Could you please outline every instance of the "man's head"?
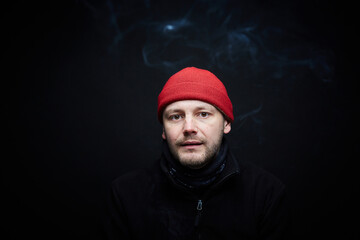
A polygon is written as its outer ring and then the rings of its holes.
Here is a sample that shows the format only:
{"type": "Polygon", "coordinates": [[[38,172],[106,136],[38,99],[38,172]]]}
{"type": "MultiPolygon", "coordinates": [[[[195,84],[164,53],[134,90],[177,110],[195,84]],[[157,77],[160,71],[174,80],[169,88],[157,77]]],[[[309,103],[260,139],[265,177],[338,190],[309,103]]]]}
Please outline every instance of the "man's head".
{"type": "Polygon", "coordinates": [[[232,105],[225,88],[221,81],[215,75],[208,71],[192,67],[188,67],[180,71],[175,74],[168,80],[158,98],[158,117],[163,126],[162,138],[167,141],[168,145],[173,156],[183,165],[195,169],[203,167],[213,159],[217,154],[221,145],[223,134],[229,133],[231,129],[231,123],[234,119],[233,114],[232,105]]]}

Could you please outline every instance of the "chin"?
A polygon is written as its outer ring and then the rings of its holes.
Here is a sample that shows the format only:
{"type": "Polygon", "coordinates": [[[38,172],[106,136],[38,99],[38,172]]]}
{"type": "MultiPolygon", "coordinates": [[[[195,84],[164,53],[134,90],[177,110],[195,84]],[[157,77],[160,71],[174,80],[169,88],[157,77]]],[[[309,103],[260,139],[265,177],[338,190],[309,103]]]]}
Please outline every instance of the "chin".
{"type": "Polygon", "coordinates": [[[198,169],[204,167],[207,163],[208,162],[204,159],[203,158],[197,159],[193,157],[194,158],[180,158],[180,162],[183,166],[194,169],[198,169]]]}

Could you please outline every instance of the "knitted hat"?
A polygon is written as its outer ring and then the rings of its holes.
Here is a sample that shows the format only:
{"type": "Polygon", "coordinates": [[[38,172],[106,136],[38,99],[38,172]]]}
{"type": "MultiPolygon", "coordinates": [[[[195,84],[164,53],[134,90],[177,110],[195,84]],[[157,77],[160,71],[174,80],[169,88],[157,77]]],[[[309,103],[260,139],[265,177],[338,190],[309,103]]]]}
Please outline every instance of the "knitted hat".
{"type": "Polygon", "coordinates": [[[162,121],[162,114],[167,105],[174,102],[182,100],[198,100],[210,103],[222,111],[230,122],[234,120],[232,103],[229,98],[225,87],[221,81],[212,73],[206,70],[200,69],[193,67],[187,67],[176,73],[169,78],[158,97],[158,118],[161,123],[162,121]]]}

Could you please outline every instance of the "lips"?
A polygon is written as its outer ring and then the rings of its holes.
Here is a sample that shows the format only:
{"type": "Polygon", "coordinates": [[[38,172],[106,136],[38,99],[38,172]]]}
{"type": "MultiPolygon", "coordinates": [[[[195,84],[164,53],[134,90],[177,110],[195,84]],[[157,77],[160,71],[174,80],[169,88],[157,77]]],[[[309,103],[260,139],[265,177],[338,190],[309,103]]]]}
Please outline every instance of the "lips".
{"type": "Polygon", "coordinates": [[[191,140],[187,140],[189,141],[182,142],[180,145],[180,146],[187,147],[196,147],[202,145],[203,143],[199,141],[191,140]]]}

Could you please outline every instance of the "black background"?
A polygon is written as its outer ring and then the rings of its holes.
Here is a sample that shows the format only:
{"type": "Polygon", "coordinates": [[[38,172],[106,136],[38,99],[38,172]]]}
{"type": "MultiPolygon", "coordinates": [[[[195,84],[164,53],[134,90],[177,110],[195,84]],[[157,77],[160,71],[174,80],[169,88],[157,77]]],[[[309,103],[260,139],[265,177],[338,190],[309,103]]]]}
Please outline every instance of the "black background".
{"type": "Polygon", "coordinates": [[[100,226],[104,195],[110,183],[116,176],[139,167],[146,166],[156,160],[160,153],[161,127],[156,118],[156,106],[157,96],[168,77],[185,66],[192,66],[209,69],[225,83],[234,106],[235,121],[229,137],[230,145],[238,158],[253,162],[278,176],[287,186],[293,209],[294,239],[359,239],[358,200],[359,185],[358,168],[359,153],[356,80],[350,54],[355,51],[353,6],[337,1],[121,1],[110,0],[106,1],[49,1],[45,2],[17,1],[3,5],[2,13],[3,67],[2,83],[5,128],[2,163],[2,199],[5,239],[22,239],[27,236],[41,239],[102,239],[100,226]]]}

